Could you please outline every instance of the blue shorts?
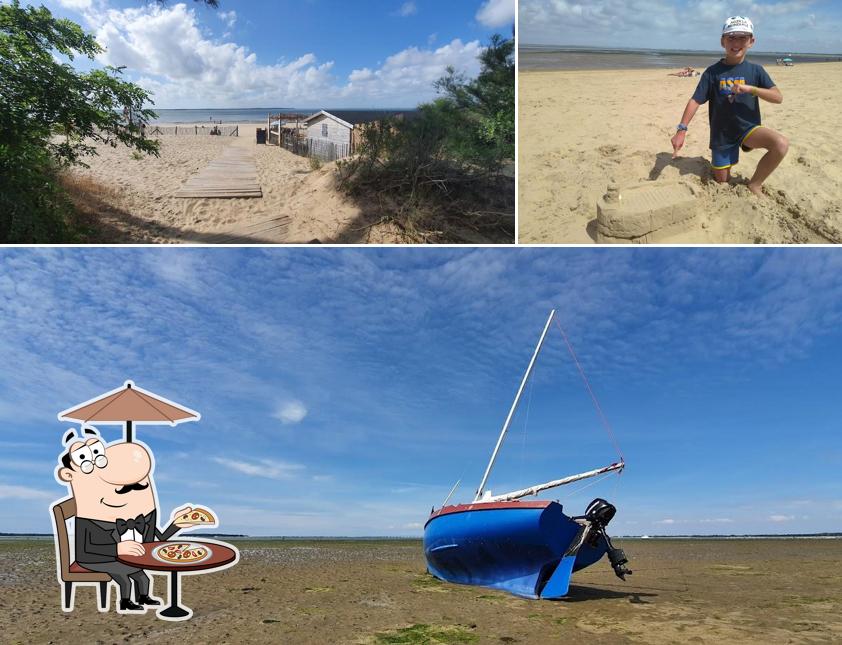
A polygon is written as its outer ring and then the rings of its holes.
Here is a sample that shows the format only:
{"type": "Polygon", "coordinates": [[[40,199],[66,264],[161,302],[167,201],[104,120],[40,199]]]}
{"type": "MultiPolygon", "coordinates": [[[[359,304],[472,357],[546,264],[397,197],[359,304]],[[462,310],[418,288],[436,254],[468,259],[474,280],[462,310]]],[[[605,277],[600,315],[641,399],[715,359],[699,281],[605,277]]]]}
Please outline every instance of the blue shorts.
{"type": "Polygon", "coordinates": [[[752,149],[745,145],[746,140],[759,128],[764,126],[757,125],[751,128],[742,136],[739,142],[733,145],[719,148],[712,148],[712,167],[717,170],[727,169],[738,163],[740,147],[747,152],[752,149]]]}

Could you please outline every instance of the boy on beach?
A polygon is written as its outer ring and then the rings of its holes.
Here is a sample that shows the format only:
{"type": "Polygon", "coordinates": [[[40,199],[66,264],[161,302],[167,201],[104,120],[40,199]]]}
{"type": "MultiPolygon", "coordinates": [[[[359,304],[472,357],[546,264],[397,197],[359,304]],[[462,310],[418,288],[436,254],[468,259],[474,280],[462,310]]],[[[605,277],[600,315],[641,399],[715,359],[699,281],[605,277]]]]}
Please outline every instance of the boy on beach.
{"type": "Polygon", "coordinates": [[[705,70],[692,97],[688,102],[676,133],[671,140],[674,150],[673,159],[684,144],[688,126],[701,104],[709,101],[710,141],[714,179],[721,183],[730,181],[730,168],[738,162],[740,148],[746,152],[758,148],[767,149],[747,186],[754,195],[762,195],[762,184],[782,161],[788,150],[788,138],[762,124],[758,99],[780,104],[784,98],[763,67],[745,60],[748,51],[755,43],[753,24],[747,17],[735,16],[727,19],[723,27],[721,44],[725,51],[725,57],[705,70]]]}

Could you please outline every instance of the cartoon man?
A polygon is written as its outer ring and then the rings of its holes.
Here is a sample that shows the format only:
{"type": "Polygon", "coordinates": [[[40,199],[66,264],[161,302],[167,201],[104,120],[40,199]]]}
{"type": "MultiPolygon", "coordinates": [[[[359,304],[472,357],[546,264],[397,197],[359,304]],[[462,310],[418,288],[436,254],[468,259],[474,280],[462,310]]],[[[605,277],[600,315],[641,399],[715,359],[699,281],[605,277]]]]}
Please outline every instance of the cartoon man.
{"type": "Polygon", "coordinates": [[[95,429],[86,428],[59,458],[61,465],[56,468],[56,480],[67,483],[76,502],[75,539],[75,558],[83,568],[109,574],[120,588],[119,612],[145,612],[145,605],[161,605],[160,600],[150,596],[150,578],[143,570],[117,561],[117,555],[142,556],[145,552],[144,543],[167,540],[181,529],[196,526],[182,520],[192,509],[189,505],[172,513],[175,520],[162,533],[157,526],[156,494],[152,478],[152,455],[141,443],[115,442],[105,446],[95,429]],[[135,586],[135,602],[131,601],[132,581],[135,586]]]}

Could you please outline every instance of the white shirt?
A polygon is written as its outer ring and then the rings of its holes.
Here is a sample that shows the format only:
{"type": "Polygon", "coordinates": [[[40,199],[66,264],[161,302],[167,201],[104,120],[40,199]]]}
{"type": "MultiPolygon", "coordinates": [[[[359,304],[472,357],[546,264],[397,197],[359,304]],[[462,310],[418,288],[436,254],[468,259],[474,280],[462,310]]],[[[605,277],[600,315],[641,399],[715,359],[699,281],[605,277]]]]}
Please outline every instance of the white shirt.
{"type": "Polygon", "coordinates": [[[142,542],[142,537],[135,529],[130,529],[121,535],[121,541],[128,541],[130,540],[138,542],[142,542]]]}

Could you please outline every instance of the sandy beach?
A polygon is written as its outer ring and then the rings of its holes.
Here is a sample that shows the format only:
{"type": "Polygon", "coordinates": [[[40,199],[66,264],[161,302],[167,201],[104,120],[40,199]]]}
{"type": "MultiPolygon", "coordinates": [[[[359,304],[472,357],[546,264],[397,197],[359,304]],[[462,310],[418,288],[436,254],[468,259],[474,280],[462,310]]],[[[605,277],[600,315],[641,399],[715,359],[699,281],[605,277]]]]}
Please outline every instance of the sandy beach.
{"type": "Polygon", "coordinates": [[[370,226],[373,216],[366,204],[347,197],[335,188],[335,163],[325,163],[319,170],[312,170],[308,159],[279,148],[255,143],[255,130],[263,124],[239,124],[240,137],[175,135],[152,136],[161,142],[160,158],[135,155],[126,147],[97,146],[98,156],[84,159],[90,167],[70,170],[68,184],[77,206],[85,213],[92,230],[89,243],[197,243],[214,242],[222,235],[260,227],[260,223],[286,215],[291,219],[288,228],[259,235],[242,243],[308,243],[315,240],[326,243],[400,242],[399,234],[387,225],[370,226]],[[177,198],[172,195],[188,179],[222,154],[227,146],[243,147],[254,152],[258,180],[263,192],[263,198],[212,199],[208,198],[177,198]]]}
{"type": "MultiPolygon", "coordinates": [[[[51,540],[0,541],[0,630],[6,643],[88,642],[179,643],[183,642],[328,643],[537,643],[560,642],[619,643],[827,643],[842,640],[842,576],[837,565],[842,557],[842,539],[684,540],[635,540],[616,541],[628,553],[634,573],[625,583],[616,578],[605,561],[576,574],[568,597],[560,601],[530,601],[489,589],[445,584],[426,574],[420,541],[235,541],[241,552],[241,563],[223,572],[183,578],[182,602],[194,610],[193,619],[180,624],[158,620],[153,613],[122,616],[113,611],[113,591],[110,613],[97,613],[94,587],[81,587],[76,591],[75,612],[61,612],[51,540]]],[[[166,578],[154,575],[153,593],[166,598],[166,578]]]]}
{"type": "Polygon", "coordinates": [[[713,183],[709,160],[709,132],[707,104],[701,107],[692,121],[686,143],[678,159],[673,161],[670,139],[699,78],[676,78],[663,69],[523,72],[519,73],[519,243],[595,243],[597,202],[613,179],[621,188],[647,181],[658,183],[685,181],[695,192],[696,216],[655,241],[663,243],[842,243],[842,160],[842,132],[838,127],[842,80],[842,63],[815,63],[788,67],[766,67],[785,99],[780,106],[760,101],[764,124],[783,133],[791,141],[788,155],[766,183],[764,198],[753,198],[741,182],[750,177],[764,151],[742,152],[730,186],[713,183]]]}

